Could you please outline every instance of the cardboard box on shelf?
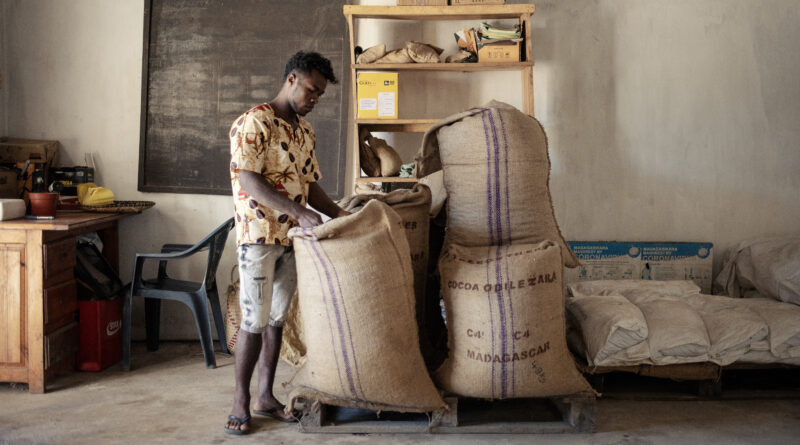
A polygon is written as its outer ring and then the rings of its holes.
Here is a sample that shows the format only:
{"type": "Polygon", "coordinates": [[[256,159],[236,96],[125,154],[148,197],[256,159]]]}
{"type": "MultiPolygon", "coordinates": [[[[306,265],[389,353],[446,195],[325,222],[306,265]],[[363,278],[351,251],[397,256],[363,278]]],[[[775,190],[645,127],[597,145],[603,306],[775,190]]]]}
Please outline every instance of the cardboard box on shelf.
{"type": "Polygon", "coordinates": [[[500,43],[484,44],[478,48],[478,63],[497,62],[520,62],[520,42],[514,42],[512,43],[500,43]]]}
{"type": "Polygon", "coordinates": [[[703,293],[711,293],[712,279],[712,243],[666,242],[568,242],[568,244],[582,264],[575,269],[565,269],[564,279],[568,283],[593,280],[620,280],[624,279],[641,280],[692,280],[700,287],[703,293]]]}
{"type": "Polygon", "coordinates": [[[360,119],[398,119],[398,114],[397,94],[398,92],[398,72],[358,72],[357,88],[358,110],[357,117],[360,119]]]}

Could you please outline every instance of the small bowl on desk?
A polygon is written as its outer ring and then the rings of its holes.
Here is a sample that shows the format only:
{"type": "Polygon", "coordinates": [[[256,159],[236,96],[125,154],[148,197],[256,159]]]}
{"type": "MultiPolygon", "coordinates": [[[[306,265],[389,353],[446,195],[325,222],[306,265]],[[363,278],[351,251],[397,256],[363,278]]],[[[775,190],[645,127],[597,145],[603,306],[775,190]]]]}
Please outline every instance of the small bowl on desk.
{"type": "Polygon", "coordinates": [[[55,217],[59,199],[59,194],[54,192],[30,192],[28,195],[30,201],[31,215],[36,216],[50,216],[55,217]]]}

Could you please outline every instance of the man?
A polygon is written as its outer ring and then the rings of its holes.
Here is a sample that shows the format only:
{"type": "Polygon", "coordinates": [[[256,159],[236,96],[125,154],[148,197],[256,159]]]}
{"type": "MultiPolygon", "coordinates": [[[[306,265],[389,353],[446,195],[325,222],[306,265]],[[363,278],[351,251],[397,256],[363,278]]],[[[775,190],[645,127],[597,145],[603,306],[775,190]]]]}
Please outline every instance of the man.
{"type": "Polygon", "coordinates": [[[293,251],[287,233],[292,226],[311,227],[322,223],[320,215],[306,207],[306,203],[332,218],[349,214],[334,203],[317,183],[321,176],[315,154],[315,136],[310,124],[301,117],[311,112],[325,91],[328,82],[337,83],[329,60],[317,53],[298,52],[287,62],[282,86],[277,96],[268,103],[252,108],[237,119],[230,130],[231,160],[230,169],[235,208],[237,250],[240,280],[240,302],[242,317],[235,355],[235,370],[236,386],[233,408],[224,429],[229,434],[247,434],[250,430],[250,381],[257,362],[259,372],[257,397],[253,404],[253,413],[288,422],[295,421],[275,398],[272,390],[282,337],[282,326],[297,283],[293,251]]]}

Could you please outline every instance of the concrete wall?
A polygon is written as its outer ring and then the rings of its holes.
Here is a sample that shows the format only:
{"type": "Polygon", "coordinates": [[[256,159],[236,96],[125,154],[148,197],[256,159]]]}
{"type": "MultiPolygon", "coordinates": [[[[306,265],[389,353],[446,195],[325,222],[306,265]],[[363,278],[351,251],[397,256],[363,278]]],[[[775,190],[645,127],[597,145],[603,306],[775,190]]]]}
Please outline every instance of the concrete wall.
{"type": "MultiPolygon", "coordinates": [[[[794,0],[724,0],[549,0],[537,2],[533,23],[536,115],[548,131],[552,161],[551,187],[556,213],[564,235],[570,240],[635,240],[710,241],[716,245],[717,270],[723,251],[737,240],[765,235],[798,234],[800,181],[800,53],[793,48],[800,39],[800,5],[794,0]]],[[[156,201],[154,209],[122,221],[120,234],[122,278],[128,281],[134,252],[156,250],[161,243],[197,240],[230,215],[230,197],[137,193],[143,1],[71,0],[4,0],[2,11],[2,107],[9,136],[60,139],[63,164],[82,163],[85,153],[94,153],[98,166],[97,182],[114,190],[119,199],[156,201]]],[[[520,106],[517,73],[426,74],[401,77],[401,114],[434,117],[496,98],[520,106]],[[412,91],[408,86],[424,81],[424,86],[412,91]]],[[[359,29],[363,46],[384,42],[395,48],[406,38],[433,42],[454,53],[453,25],[365,24],[359,29]]],[[[162,335],[167,338],[197,338],[188,309],[167,307],[163,311],[162,335]]],[[[223,295],[234,260],[232,239],[217,274],[223,295]]],[[[407,157],[416,149],[416,140],[409,136],[396,142],[407,157]]],[[[178,277],[197,271],[198,263],[179,268],[178,277]]],[[[142,316],[137,306],[137,336],[141,337],[142,316]]],[[[363,4],[395,4],[391,1],[368,0],[363,4]]]]}

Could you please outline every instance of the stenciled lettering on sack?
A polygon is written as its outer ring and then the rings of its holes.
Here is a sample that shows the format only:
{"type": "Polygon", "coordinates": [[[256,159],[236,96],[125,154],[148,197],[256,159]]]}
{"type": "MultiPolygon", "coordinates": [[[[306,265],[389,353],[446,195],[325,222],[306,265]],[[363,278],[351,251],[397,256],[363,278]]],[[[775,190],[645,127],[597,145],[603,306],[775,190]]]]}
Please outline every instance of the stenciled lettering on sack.
{"type": "Polygon", "coordinates": [[[531,365],[535,375],[537,376],[539,383],[545,384],[546,380],[546,376],[543,368],[539,366],[535,360],[531,363],[531,365]]]}
{"type": "Polygon", "coordinates": [[[469,349],[466,352],[467,358],[485,363],[506,362],[511,362],[529,360],[548,352],[550,349],[549,341],[548,341],[537,346],[519,352],[502,354],[480,353],[482,352],[469,349]]]}
{"type": "Polygon", "coordinates": [[[526,279],[514,280],[508,280],[502,283],[487,283],[483,284],[452,280],[448,281],[447,286],[450,289],[490,292],[497,292],[527,288],[536,286],[542,284],[557,283],[557,271],[530,277],[526,279]]]}
{"type": "Polygon", "coordinates": [[[404,229],[409,231],[418,229],[417,228],[417,221],[403,221],[404,229]]]}
{"type": "Polygon", "coordinates": [[[420,261],[424,259],[425,259],[425,252],[418,252],[416,253],[412,253],[411,256],[411,261],[413,262],[420,261]]]}

